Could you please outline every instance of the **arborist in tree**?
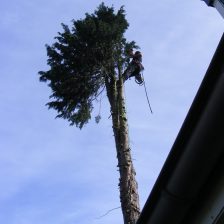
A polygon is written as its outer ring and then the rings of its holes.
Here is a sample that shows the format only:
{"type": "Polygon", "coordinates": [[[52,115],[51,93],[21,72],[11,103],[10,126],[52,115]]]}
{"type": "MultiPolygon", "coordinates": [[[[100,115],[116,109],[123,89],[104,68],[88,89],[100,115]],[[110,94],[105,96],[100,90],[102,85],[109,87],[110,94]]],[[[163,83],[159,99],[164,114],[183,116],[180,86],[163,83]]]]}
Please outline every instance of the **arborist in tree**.
{"type": "Polygon", "coordinates": [[[141,71],[145,70],[142,64],[142,55],[140,51],[136,51],[134,54],[132,49],[129,54],[129,58],[132,58],[132,60],[129,64],[129,65],[125,71],[124,70],[123,77],[125,81],[129,78],[133,77],[134,76],[136,81],[138,84],[142,84],[143,83],[143,79],[141,75],[141,71]]]}

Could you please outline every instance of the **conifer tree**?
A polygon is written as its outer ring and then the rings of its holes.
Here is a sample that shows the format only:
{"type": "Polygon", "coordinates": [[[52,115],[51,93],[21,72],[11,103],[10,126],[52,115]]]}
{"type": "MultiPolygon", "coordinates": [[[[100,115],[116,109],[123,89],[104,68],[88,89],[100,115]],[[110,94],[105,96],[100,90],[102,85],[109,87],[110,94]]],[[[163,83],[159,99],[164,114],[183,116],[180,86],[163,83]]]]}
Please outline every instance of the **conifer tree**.
{"type": "Polygon", "coordinates": [[[128,53],[132,49],[138,48],[134,41],[129,42],[125,39],[124,34],[129,25],[125,17],[125,12],[123,6],[117,11],[112,7],[107,7],[102,2],[93,14],[86,14],[84,19],[76,20],[72,20],[72,29],[62,23],[63,32],[59,32],[55,39],[57,41],[50,46],[46,45],[48,58],[47,63],[50,68],[48,71],[39,71],[40,81],[47,82],[52,91],[51,101],[47,103],[48,107],[56,110],[58,114],[57,117],[67,119],[71,125],[75,125],[81,129],[91,119],[93,110],[94,102],[105,89],[109,101],[118,162],[120,175],[119,182],[121,207],[123,215],[124,224],[135,224],[140,214],[139,199],[137,189],[137,183],[135,179],[136,174],[133,165],[130,150],[128,135],[128,129],[124,98],[122,73],[128,67],[128,53]]]}

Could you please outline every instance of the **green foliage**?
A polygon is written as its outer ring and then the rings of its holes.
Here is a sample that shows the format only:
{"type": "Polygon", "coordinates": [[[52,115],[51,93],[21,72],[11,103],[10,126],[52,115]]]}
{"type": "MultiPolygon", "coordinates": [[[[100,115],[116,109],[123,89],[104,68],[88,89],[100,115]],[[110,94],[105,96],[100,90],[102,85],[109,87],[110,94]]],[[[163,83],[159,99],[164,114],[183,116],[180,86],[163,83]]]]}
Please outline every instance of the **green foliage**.
{"type": "Polygon", "coordinates": [[[111,78],[110,76],[117,78],[117,72],[118,66],[125,68],[127,64],[128,51],[132,48],[137,48],[134,41],[128,43],[124,37],[124,34],[129,25],[125,17],[125,12],[122,6],[116,13],[113,7],[106,7],[103,2],[93,14],[86,14],[84,19],[73,21],[71,30],[67,25],[62,24],[63,32],[59,32],[55,38],[56,42],[52,46],[46,45],[48,58],[47,62],[50,67],[49,71],[39,71],[40,81],[47,82],[52,91],[50,98],[54,101],[47,103],[48,107],[55,109],[58,113],[57,117],[67,119],[71,125],[75,125],[80,128],[89,121],[93,107],[93,102],[97,97],[103,87],[105,82],[105,78],[111,78]]]}

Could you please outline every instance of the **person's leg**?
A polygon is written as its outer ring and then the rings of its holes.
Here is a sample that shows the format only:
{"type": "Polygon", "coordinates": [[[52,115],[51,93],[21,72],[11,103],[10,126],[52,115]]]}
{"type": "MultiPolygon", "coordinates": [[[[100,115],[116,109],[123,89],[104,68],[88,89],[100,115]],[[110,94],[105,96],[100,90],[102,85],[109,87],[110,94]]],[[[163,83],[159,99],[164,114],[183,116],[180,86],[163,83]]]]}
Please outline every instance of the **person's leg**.
{"type": "Polygon", "coordinates": [[[125,82],[128,78],[128,68],[127,68],[122,75],[122,76],[125,82]]]}
{"type": "Polygon", "coordinates": [[[135,76],[136,71],[135,73],[135,71],[136,69],[134,64],[130,64],[123,74],[123,76],[122,74],[123,78],[125,81],[129,78],[135,76]]]}

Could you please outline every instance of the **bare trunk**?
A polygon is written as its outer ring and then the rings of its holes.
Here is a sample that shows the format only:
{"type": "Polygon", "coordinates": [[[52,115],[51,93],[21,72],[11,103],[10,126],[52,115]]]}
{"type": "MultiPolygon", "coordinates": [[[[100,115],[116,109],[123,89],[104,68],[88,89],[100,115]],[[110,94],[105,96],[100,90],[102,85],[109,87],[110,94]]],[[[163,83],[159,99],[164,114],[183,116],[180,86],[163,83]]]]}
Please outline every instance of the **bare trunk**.
{"type": "Polygon", "coordinates": [[[122,211],[124,220],[124,224],[135,224],[140,214],[139,197],[138,198],[137,183],[135,177],[136,173],[133,166],[130,149],[129,143],[127,119],[126,114],[124,97],[123,82],[121,76],[118,81],[115,80],[111,86],[111,83],[107,87],[108,96],[111,106],[111,110],[114,134],[116,146],[118,162],[118,166],[120,174],[119,184],[120,190],[120,198],[122,211]]]}

